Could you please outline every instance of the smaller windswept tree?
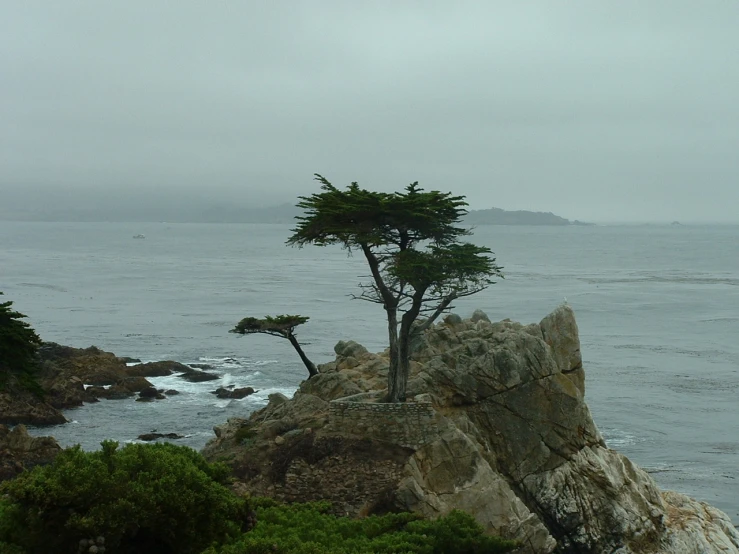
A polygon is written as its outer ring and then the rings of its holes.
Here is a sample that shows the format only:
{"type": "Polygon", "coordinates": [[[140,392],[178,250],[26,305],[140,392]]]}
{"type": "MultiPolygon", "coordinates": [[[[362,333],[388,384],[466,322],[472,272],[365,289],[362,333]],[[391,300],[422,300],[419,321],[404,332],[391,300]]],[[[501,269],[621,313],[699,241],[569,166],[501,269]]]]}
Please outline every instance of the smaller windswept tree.
{"type": "Polygon", "coordinates": [[[295,335],[295,331],[296,327],[305,323],[309,320],[309,317],[297,315],[279,315],[277,316],[267,316],[261,319],[252,317],[248,317],[241,320],[230,332],[244,335],[259,333],[275,336],[287,339],[292,345],[309,372],[309,378],[319,374],[315,365],[306,355],[302,349],[295,335]]]}

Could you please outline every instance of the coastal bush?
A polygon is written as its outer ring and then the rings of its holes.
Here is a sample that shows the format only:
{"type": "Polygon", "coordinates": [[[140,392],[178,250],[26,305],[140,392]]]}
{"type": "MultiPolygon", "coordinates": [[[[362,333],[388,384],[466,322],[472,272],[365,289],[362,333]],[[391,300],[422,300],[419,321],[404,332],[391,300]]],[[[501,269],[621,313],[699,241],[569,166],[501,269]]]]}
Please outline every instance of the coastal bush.
{"type": "Polygon", "coordinates": [[[253,530],[243,535],[241,539],[229,545],[208,548],[203,554],[434,554],[491,554],[509,552],[518,547],[516,543],[484,535],[481,528],[471,515],[456,511],[438,520],[423,520],[417,515],[409,513],[399,513],[356,519],[334,516],[326,513],[330,506],[326,503],[315,503],[282,505],[267,499],[255,499],[253,503],[255,507],[257,523],[253,530]]]}
{"type": "Polygon", "coordinates": [[[210,546],[239,536],[245,528],[249,513],[248,503],[224,486],[229,470],[225,465],[208,463],[195,450],[170,444],[132,444],[119,449],[117,442],[104,441],[100,452],[83,452],[79,446],[63,450],[51,465],[36,468],[0,485],[0,544],[17,547],[29,554],[77,552],[81,540],[102,537],[107,551],[123,553],[197,553],[210,546]]]}
{"type": "Polygon", "coordinates": [[[12,309],[12,301],[0,302],[0,390],[4,389],[11,380],[11,376],[22,386],[38,394],[42,391],[33,376],[37,369],[36,353],[42,341],[33,328],[27,323],[21,320],[27,316],[12,309]]]}

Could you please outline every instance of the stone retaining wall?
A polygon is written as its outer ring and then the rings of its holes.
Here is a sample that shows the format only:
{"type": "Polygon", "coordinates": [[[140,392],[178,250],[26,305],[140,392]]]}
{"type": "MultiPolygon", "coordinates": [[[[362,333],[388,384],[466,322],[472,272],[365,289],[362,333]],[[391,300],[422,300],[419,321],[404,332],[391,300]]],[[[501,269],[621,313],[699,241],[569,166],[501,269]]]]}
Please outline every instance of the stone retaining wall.
{"type": "Polygon", "coordinates": [[[405,447],[416,449],[438,438],[439,432],[435,421],[436,413],[430,401],[409,401],[402,403],[380,403],[375,401],[382,393],[370,392],[337,399],[329,403],[329,425],[331,430],[345,434],[382,441],[405,447]]]}

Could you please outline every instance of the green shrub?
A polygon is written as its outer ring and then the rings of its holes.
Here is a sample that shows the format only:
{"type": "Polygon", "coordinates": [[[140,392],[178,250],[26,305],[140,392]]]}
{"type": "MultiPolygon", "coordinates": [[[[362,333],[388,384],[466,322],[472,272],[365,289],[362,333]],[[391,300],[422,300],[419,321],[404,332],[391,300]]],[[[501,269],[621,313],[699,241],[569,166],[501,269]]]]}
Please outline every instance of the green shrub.
{"type": "Polygon", "coordinates": [[[392,514],[356,519],[336,517],[326,513],[330,506],[325,503],[282,505],[270,500],[256,499],[257,525],[237,542],[227,545],[208,549],[204,554],[445,554],[491,554],[509,552],[517,547],[516,543],[484,535],[481,528],[471,516],[462,512],[455,512],[437,520],[421,520],[420,516],[408,513],[392,514]]]}
{"type": "Polygon", "coordinates": [[[12,301],[0,302],[0,390],[4,389],[8,383],[12,383],[11,375],[15,377],[22,386],[37,394],[41,393],[40,387],[33,377],[37,369],[36,353],[38,348],[41,344],[41,340],[32,327],[27,323],[21,320],[26,316],[12,309],[12,301]]]}
{"type": "Polygon", "coordinates": [[[0,541],[0,554],[26,554],[23,550],[16,546],[5,543],[0,541]]]}
{"type": "Polygon", "coordinates": [[[0,503],[0,541],[22,548],[28,554],[77,552],[80,539],[103,536],[107,552],[196,554],[211,545],[240,535],[248,514],[247,503],[223,485],[228,475],[228,468],[221,464],[209,464],[194,449],[168,444],[130,444],[119,450],[116,442],[104,441],[99,452],[84,452],[78,446],[62,451],[50,466],[36,468],[0,485],[0,495],[6,495],[0,503]]]}

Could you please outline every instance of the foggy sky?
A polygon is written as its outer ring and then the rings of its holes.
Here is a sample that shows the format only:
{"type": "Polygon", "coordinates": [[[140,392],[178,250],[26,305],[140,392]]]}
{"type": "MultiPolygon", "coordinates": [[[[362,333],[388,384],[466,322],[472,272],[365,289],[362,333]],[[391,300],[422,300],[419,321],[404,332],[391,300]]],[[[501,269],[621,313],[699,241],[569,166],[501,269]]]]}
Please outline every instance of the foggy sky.
{"type": "Polygon", "coordinates": [[[739,221],[739,3],[732,0],[631,0],[432,2],[319,0],[249,1],[0,1],[0,191],[16,187],[90,187],[137,191],[153,188],[205,189],[215,197],[232,195],[275,204],[318,189],[311,176],[318,171],[340,186],[354,180],[371,189],[396,190],[417,179],[423,187],[466,194],[472,207],[551,211],[566,218],[596,221],[739,221]]]}

